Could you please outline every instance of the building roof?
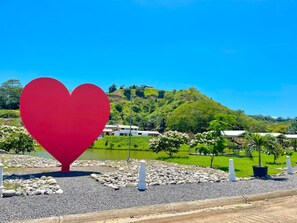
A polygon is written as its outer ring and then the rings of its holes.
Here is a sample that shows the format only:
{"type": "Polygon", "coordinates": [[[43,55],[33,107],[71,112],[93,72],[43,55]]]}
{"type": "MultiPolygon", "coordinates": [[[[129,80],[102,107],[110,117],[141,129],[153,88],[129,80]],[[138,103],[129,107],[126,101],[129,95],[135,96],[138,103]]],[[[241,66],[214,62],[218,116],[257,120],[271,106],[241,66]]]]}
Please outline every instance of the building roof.
{"type": "Polygon", "coordinates": [[[279,137],[282,133],[255,133],[261,135],[262,136],[271,135],[275,137],[279,137]]]}
{"type": "Polygon", "coordinates": [[[223,136],[228,137],[237,137],[242,136],[247,132],[244,130],[224,130],[226,131],[221,131],[223,136]]]}
{"type": "Polygon", "coordinates": [[[117,125],[105,125],[106,128],[117,128],[117,125]]]}
{"type": "MultiPolygon", "coordinates": [[[[118,128],[123,128],[130,129],[130,125],[118,125],[118,128]]],[[[138,126],[133,126],[132,124],[131,128],[136,129],[138,129],[138,126]]]]}
{"type": "Polygon", "coordinates": [[[297,139],[297,134],[285,134],[285,137],[288,139],[297,139]]]}
{"type": "Polygon", "coordinates": [[[155,134],[161,134],[157,131],[138,131],[138,133],[142,133],[155,134]]]}
{"type": "Polygon", "coordinates": [[[111,129],[105,128],[104,127],[103,132],[113,132],[113,130],[111,129]]]}

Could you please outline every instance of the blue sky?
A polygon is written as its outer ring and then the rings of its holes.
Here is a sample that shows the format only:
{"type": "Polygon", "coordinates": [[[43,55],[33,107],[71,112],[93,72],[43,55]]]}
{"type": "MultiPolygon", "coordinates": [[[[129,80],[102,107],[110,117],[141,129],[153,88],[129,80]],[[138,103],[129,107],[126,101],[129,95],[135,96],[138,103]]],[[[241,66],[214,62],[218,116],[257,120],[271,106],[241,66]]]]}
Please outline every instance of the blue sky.
{"type": "Polygon", "coordinates": [[[161,90],[186,89],[192,86],[208,96],[232,109],[242,109],[247,114],[259,114],[286,117],[297,117],[297,1],[291,0],[141,0],[62,0],[25,0],[0,0],[0,82],[2,83],[10,79],[19,79],[23,85],[36,78],[43,76],[56,78],[61,81],[71,90],[82,83],[94,83],[106,91],[111,84],[128,86],[145,84],[154,86],[161,90]]]}

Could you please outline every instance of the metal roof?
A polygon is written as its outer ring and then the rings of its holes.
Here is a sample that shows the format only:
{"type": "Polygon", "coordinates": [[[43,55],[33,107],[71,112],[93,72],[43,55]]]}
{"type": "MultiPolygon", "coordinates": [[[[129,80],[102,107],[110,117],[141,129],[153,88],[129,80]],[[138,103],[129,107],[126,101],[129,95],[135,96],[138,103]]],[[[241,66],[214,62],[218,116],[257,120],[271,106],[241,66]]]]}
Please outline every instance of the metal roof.
{"type": "Polygon", "coordinates": [[[297,134],[285,134],[285,137],[289,139],[297,139],[297,134]]]}
{"type": "MultiPolygon", "coordinates": [[[[130,129],[130,125],[118,125],[118,128],[123,128],[130,129]]],[[[140,127],[132,125],[131,128],[136,129],[138,129],[140,127]]]]}
{"type": "Polygon", "coordinates": [[[224,130],[226,131],[222,131],[222,135],[224,135],[226,137],[237,137],[242,136],[247,132],[244,130],[224,130]]]}
{"type": "Polygon", "coordinates": [[[256,133],[254,134],[258,134],[262,136],[271,135],[275,137],[279,137],[282,133],[256,133]]]}

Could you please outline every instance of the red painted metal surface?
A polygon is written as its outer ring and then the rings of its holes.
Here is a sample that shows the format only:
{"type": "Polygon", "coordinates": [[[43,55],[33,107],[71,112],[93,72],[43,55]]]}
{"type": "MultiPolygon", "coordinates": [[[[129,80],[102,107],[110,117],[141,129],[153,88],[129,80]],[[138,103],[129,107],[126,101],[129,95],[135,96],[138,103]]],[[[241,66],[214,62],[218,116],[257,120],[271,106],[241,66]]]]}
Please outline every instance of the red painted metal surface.
{"type": "Polygon", "coordinates": [[[70,164],[76,160],[97,138],[103,130],[109,118],[110,110],[110,104],[107,96],[104,91],[95,85],[91,84],[84,84],[77,87],[71,94],[61,82],[51,78],[39,78],[32,81],[26,85],[21,95],[20,102],[20,114],[25,127],[34,138],[41,145],[54,157],[62,164],[62,171],[70,171],[70,164]]]}

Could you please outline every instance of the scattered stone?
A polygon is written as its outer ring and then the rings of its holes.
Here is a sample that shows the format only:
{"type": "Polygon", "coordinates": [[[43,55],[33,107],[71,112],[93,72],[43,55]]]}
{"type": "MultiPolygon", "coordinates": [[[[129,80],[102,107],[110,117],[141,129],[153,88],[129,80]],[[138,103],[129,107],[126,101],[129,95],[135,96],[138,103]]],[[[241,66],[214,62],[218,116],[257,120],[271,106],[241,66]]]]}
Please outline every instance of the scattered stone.
{"type": "Polygon", "coordinates": [[[52,179],[47,180],[47,182],[49,185],[53,185],[57,184],[57,182],[54,178],[50,178],[52,179]]]}
{"type": "Polygon", "coordinates": [[[62,189],[58,189],[55,193],[56,194],[62,194],[63,192],[63,190],[62,189]]]}
{"type": "Polygon", "coordinates": [[[2,197],[10,197],[15,196],[16,192],[15,190],[3,190],[2,197]]]}
{"type": "MultiPolygon", "coordinates": [[[[228,180],[228,173],[217,169],[207,168],[195,166],[185,165],[181,165],[173,163],[169,163],[160,161],[151,160],[147,162],[146,169],[147,170],[146,177],[146,182],[148,186],[170,185],[181,184],[205,182],[223,182],[228,180]]],[[[118,169],[114,172],[110,172],[103,174],[91,174],[91,177],[97,181],[105,186],[110,187],[136,187],[138,182],[139,162],[138,160],[132,160],[128,163],[125,161],[105,161],[107,165],[118,169]]]]}
{"type": "Polygon", "coordinates": [[[6,192],[7,193],[2,196],[4,197],[19,196],[43,195],[49,195],[55,193],[59,190],[58,194],[63,192],[55,179],[51,177],[47,177],[43,176],[41,178],[31,177],[29,175],[29,179],[23,179],[19,177],[16,175],[10,175],[12,176],[7,176],[3,183],[4,183],[4,188],[6,192]],[[12,188],[16,188],[16,190],[12,190],[12,188]]]}
{"type": "Polygon", "coordinates": [[[97,179],[97,175],[93,173],[92,175],[91,173],[91,176],[93,179],[97,179]]]}

